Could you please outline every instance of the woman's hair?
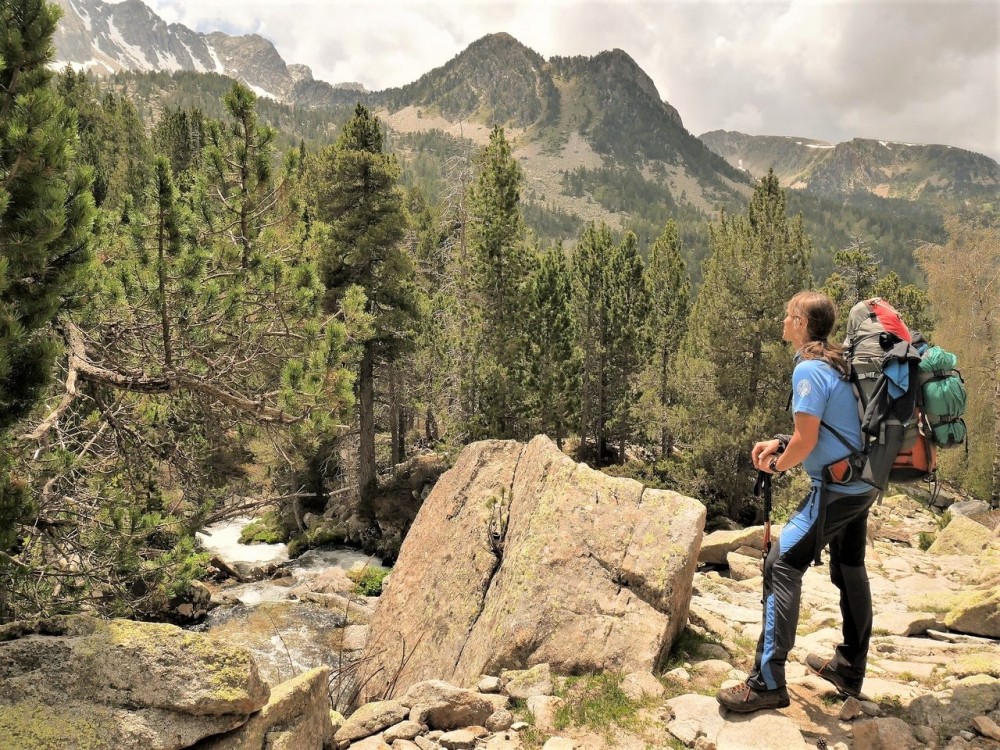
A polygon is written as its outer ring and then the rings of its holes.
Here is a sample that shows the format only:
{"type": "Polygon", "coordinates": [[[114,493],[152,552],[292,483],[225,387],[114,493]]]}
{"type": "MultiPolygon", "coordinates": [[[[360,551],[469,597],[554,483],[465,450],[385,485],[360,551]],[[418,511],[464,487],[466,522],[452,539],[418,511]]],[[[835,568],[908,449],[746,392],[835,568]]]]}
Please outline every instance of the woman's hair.
{"type": "Polygon", "coordinates": [[[843,354],[843,346],[829,342],[828,338],[834,327],[837,316],[837,309],[831,300],[824,294],[809,290],[796,293],[787,304],[787,309],[791,314],[801,316],[806,322],[807,341],[798,352],[802,360],[821,360],[832,366],[843,378],[849,374],[849,365],[843,354]]]}

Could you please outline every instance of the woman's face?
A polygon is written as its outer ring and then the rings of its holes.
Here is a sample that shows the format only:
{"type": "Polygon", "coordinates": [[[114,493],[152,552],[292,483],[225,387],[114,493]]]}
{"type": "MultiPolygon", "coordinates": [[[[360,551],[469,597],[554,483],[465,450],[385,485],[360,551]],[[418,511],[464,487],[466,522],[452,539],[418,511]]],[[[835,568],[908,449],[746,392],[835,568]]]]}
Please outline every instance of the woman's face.
{"type": "Polygon", "coordinates": [[[786,309],[786,315],[783,321],[782,339],[792,344],[797,348],[801,345],[806,322],[804,317],[789,306],[786,309]]]}

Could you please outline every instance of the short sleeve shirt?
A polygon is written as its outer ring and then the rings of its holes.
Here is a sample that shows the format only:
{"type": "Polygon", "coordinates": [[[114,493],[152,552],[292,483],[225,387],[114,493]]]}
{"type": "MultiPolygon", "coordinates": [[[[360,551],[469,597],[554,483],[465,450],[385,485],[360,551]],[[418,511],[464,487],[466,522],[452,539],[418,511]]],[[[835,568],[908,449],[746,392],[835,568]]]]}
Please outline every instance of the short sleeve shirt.
{"type": "MultiPolygon", "coordinates": [[[[861,427],[857,401],[849,382],[843,379],[833,367],[821,360],[800,360],[793,370],[792,413],[804,413],[819,417],[822,423],[834,428],[850,443],[854,450],[860,450],[862,443],[861,427]]],[[[803,467],[814,483],[822,482],[822,468],[852,453],[829,429],[820,425],[817,444],[803,462],[803,467]]],[[[837,485],[837,491],[846,494],[863,494],[873,488],[864,482],[857,481],[844,485],[837,485]]]]}

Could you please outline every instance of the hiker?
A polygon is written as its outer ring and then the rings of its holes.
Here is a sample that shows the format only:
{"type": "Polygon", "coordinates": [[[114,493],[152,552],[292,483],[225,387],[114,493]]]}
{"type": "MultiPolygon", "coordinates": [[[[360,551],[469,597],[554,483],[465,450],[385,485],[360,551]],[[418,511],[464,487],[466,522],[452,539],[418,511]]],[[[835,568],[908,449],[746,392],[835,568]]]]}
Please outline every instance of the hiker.
{"type": "Polygon", "coordinates": [[[809,564],[826,544],[830,544],[830,576],[839,591],[843,619],[843,642],[829,660],[810,654],[806,662],[811,671],[835,685],[841,693],[858,697],[865,671],[872,624],[871,592],[864,564],[868,510],[880,492],[867,483],[837,473],[838,483],[828,474],[824,482],[824,468],[832,465],[840,470],[847,449],[828,427],[847,439],[858,451],[863,446],[857,401],[848,378],[849,366],[841,346],[828,341],[836,319],[836,308],[829,298],[814,291],[802,291],[787,302],[782,337],[796,348],[791,407],[794,415],[794,434],[756,443],[750,455],[757,470],[776,475],[801,464],[812,481],[810,491],[784,527],[776,544],[768,552],[764,566],[763,622],[754,664],[746,683],[719,691],[717,701],[728,710],[743,713],[789,706],[785,675],[786,658],[794,643],[799,615],[802,578],[809,564]]]}

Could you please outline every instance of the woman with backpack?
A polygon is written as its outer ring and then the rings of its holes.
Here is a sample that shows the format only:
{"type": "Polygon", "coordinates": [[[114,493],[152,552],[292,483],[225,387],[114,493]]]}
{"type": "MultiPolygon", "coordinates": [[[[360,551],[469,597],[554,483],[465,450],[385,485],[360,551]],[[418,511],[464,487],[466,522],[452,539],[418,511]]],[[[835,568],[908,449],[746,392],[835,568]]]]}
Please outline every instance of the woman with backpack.
{"type": "Polygon", "coordinates": [[[746,683],[719,691],[716,698],[724,708],[742,713],[789,706],[784,664],[796,638],[803,574],[826,544],[830,545],[830,577],[839,590],[843,625],[843,641],[829,660],[810,654],[806,666],[846,695],[859,696],[864,676],[872,625],[871,593],[864,562],[868,511],[880,492],[871,485],[853,478],[843,439],[860,451],[863,443],[857,401],[848,379],[849,365],[840,346],[828,340],[836,320],[836,307],[827,296],[810,290],[797,293],[786,305],[782,338],[796,348],[796,364],[792,376],[794,434],[756,443],[751,452],[752,463],[759,470],[770,474],[781,473],[801,464],[812,481],[810,490],[784,528],[777,542],[769,551],[764,565],[763,623],[754,664],[746,683]]]}

